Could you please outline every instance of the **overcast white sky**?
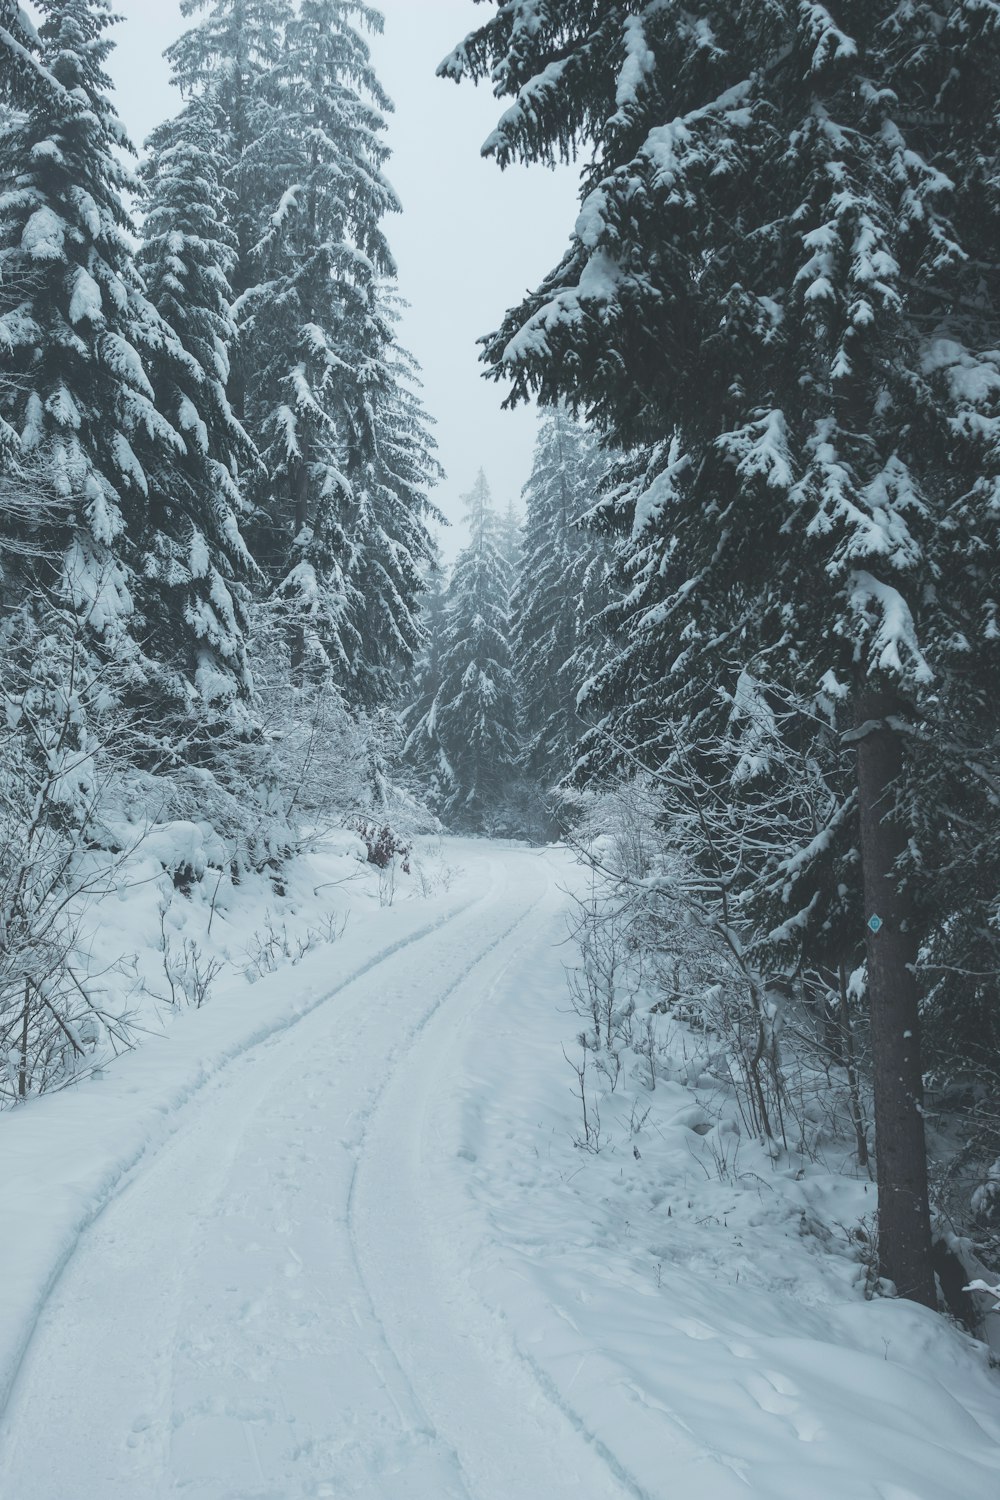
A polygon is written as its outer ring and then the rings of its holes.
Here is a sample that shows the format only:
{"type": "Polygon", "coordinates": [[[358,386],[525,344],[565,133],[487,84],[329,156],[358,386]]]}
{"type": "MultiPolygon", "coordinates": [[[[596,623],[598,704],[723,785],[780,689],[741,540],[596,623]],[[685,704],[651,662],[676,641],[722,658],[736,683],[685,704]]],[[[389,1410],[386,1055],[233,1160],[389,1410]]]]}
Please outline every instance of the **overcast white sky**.
{"type": "MultiPolygon", "coordinates": [[[[504,311],[558,261],[576,214],[574,172],[513,168],[504,173],[479,156],[480,145],[495,123],[500,107],[486,87],[457,86],[434,77],[437,64],[485,13],[470,0],[380,0],[386,19],[385,35],[372,41],[379,75],[397,108],[389,126],[393,155],[387,172],[403,202],[404,213],[390,224],[390,236],[399,264],[401,291],[411,304],[402,335],[424,369],[424,401],[437,423],[436,434],[448,478],[435,497],[443,510],[456,521],[460,514],[459,496],[469,489],[479,466],[484,467],[499,506],[518,496],[529,471],[536,422],[533,411],[501,412],[503,388],[481,379],[475,339],[495,328],[504,311]]],[[[177,0],[116,0],[115,9],[124,16],[110,68],[119,89],[119,111],[137,144],[178,105],[161,53],[186,26],[177,0]]],[[[462,539],[453,529],[443,537],[445,555],[452,558],[462,539]]]]}

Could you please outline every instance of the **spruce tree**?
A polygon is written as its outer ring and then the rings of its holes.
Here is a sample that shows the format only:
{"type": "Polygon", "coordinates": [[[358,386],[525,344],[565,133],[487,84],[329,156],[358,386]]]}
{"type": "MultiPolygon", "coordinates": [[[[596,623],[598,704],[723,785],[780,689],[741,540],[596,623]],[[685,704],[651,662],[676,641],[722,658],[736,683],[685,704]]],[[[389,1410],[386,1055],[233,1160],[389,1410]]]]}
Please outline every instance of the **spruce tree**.
{"type": "Polygon", "coordinates": [[[583,173],[582,210],[565,258],[487,344],[492,370],[513,380],[513,396],[584,402],[610,439],[631,451],[631,467],[606,514],[628,540],[619,655],[598,680],[592,702],[613,715],[617,736],[661,759],[677,731],[698,738],[743,670],[815,705],[824,699],[853,748],[863,895],[874,1045],[882,1266],[903,1294],[933,1303],[916,974],[919,944],[906,787],[915,739],[944,743],[939,707],[963,683],[986,684],[996,673],[997,636],[983,615],[985,575],[995,570],[997,442],[988,418],[997,375],[991,354],[996,260],[943,164],[949,132],[936,134],[925,83],[929,51],[950,89],[960,83],[950,26],[972,26],[985,42],[983,6],[813,3],[583,6],[557,0],[542,7],[500,9],[442,65],[448,75],[490,76],[497,93],[515,99],[487,145],[498,161],[551,160],[589,142],[595,149],[583,173]],[[969,301],[970,265],[994,286],[969,301]]]}
{"type": "MultiPolygon", "coordinates": [[[[276,208],[284,187],[279,166],[284,129],[280,96],[274,86],[274,71],[281,56],[285,27],[293,14],[291,0],[182,0],[181,15],[199,18],[166,52],[175,84],[187,100],[198,98],[215,110],[219,131],[217,149],[224,166],[224,181],[229,194],[227,211],[238,250],[231,279],[237,299],[257,282],[256,248],[266,219],[276,208]]],[[[234,367],[234,407],[242,417],[242,390],[238,360],[234,367]]]]}
{"type": "Polygon", "coordinates": [[[167,635],[180,615],[195,637],[193,673],[203,699],[219,707],[250,696],[250,677],[246,658],[247,584],[254,568],[239,528],[244,504],[239,481],[260,468],[254,447],[232,412],[227,393],[231,353],[236,337],[229,278],[236,260],[235,241],[225,212],[229,199],[218,151],[219,121],[212,107],[197,100],[152,136],[144,169],[146,205],[138,262],[151,303],[176,335],[180,350],[171,342],[155,353],[148,365],[158,407],[183,439],[185,452],[171,473],[172,492],[166,502],[178,508],[189,522],[183,540],[161,533],[147,570],[172,597],[153,627],[167,635]]]}
{"type": "Polygon", "coordinates": [[[380,139],[387,102],[371,67],[366,44],[350,24],[352,7],[339,0],[308,0],[289,24],[277,82],[285,105],[285,190],[261,238],[261,281],[245,300],[244,338],[255,352],[247,388],[247,414],[265,461],[267,476],[254,533],[255,548],[289,620],[294,666],[332,667],[342,682],[349,682],[361,647],[360,622],[363,607],[351,549],[366,520],[365,467],[374,454],[373,412],[366,387],[370,361],[378,361],[391,340],[378,300],[378,277],[394,270],[381,221],[397,204],[380,171],[388,151],[380,139]]]}
{"type": "Polygon", "coordinates": [[[499,527],[485,475],[481,471],[465,501],[470,540],[457,559],[450,587],[440,657],[440,685],[431,707],[413,733],[431,740],[444,793],[443,811],[461,826],[481,829],[484,817],[497,807],[505,787],[514,776],[517,749],[515,700],[508,639],[510,577],[499,546],[499,527]]]}
{"type": "Polygon", "coordinates": [[[0,0],[0,104],[16,108],[24,107],[31,102],[47,98],[53,106],[62,88],[43,61],[38,34],[26,11],[17,0],[0,0]]]}
{"type": "Polygon", "coordinates": [[[367,44],[353,23],[380,28],[378,13],[345,0],[307,0],[294,12],[280,0],[207,0],[186,8],[210,13],[169,52],[182,89],[211,103],[222,118],[222,150],[228,156],[238,260],[232,274],[239,331],[230,388],[235,408],[262,455],[264,470],[249,487],[252,508],[248,539],[284,624],[296,675],[330,673],[358,706],[371,707],[393,691],[400,663],[409,660],[420,635],[415,620],[421,561],[427,554],[428,486],[437,474],[429,432],[395,335],[395,313],[388,281],[394,269],[381,221],[399,205],[384,178],[384,112],[391,107],[373,71],[367,44]]]}
{"type": "Polygon", "coordinates": [[[498,541],[500,551],[510,573],[511,579],[515,578],[521,562],[524,542],[522,520],[514,503],[513,499],[509,499],[503,513],[498,518],[498,541]]]}
{"type": "Polygon", "coordinates": [[[24,455],[43,468],[63,505],[61,591],[88,623],[92,638],[134,664],[134,685],[141,691],[151,666],[144,658],[147,618],[146,564],[156,548],[156,524],[150,513],[151,492],[166,489],[184,443],[156,406],[146,366],[177,342],[144,296],[132,260],[130,223],[123,196],[134,185],[118,154],[129,144],[109,99],[110,83],[103,66],[113,44],[105,33],[113,18],[105,0],[45,0],[40,35],[45,63],[61,90],[36,96],[23,113],[8,116],[0,140],[0,279],[12,292],[0,335],[7,348],[10,379],[0,390],[0,414],[17,435],[24,455]]]}
{"type": "Polygon", "coordinates": [[[443,519],[428,497],[428,489],[442,477],[431,426],[420,397],[419,375],[415,361],[395,342],[396,308],[383,292],[386,314],[382,351],[365,364],[365,407],[371,414],[370,438],[352,485],[349,575],[355,607],[355,634],[358,644],[351,666],[350,696],[366,708],[396,698],[399,675],[411,666],[424,638],[419,614],[428,569],[434,565],[434,549],[427,523],[443,519]]]}
{"type": "Polygon", "coordinates": [[[511,600],[511,647],[521,715],[522,763],[529,776],[549,788],[573,770],[574,748],[584,727],[577,713],[577,695],[589,671],[583,666],[599,628],[598,618],[608,602],[608,560],[605,540],[581,524],[596,504],[607,461],[594,438],[563,404],[542,416],[530,478],[524,488],[526,508],[522,551],[511,600]]]}
{"type": "Polygon", "coordinates": [[[434,741],[434,718],[432,713],[442,682],[442,663],[448,600],[447,577],[439,556],[435,555],[424,568],[420,615],[421,645],[413,664],[412,682],[404,685],[400,717],[405,736],[403,751],[405,757],[429,787],[434,801],[443,801],[434,741]]]}

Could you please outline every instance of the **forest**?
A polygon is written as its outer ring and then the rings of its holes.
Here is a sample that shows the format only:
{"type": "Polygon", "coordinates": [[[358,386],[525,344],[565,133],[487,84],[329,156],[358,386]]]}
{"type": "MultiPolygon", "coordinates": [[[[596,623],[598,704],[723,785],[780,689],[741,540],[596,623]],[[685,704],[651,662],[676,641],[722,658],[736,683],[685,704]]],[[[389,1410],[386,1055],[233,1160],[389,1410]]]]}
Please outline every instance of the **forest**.
{"type": "MultiPolygon", "coordinates": [[[[206,1010],[233,958],[218,934],[247,930],[239,973],[256,984],[323,945],[335,972],[347,917],[313,899],[361,868],[380,909],[412,890],[451,901],[491,849],[567,860],[562,1040],[551,1087],[574,1095],[573,1154],[604,1171],[621,1077],[654,1096],[683,1077],[667,1059],[667,1031],[701,1058],[683,1084],[726,1094],[703,1128],[752,1144],[755,1171],[800,1181],[821,1163],[867,1196],[867,1215],[844,1231],[864,1299],[914,1302],[1000,1353],[1000,1031],[1000,0],[477,0],[433,87],[492,91],[497,124],[481,149],[499,172],[573,164],[580,196],[561,259],[523,296],[494,269],[495,326],[481,329],[481,371],[506,407],[537,406],[534,462],[521,496],[493,493],[488,472],[468,477],[457,548],[443,547],[442,466],[416,360],[402,343],[386,119],[392,107],[371,57],[382,16],[360,0],[181,0],[187,27],[168,50],[176,109],[138,148],[127,138],[107,69],[117,23],[109,0],[0,1],[0,1131],[152,1048],[153,1015],[206,1010]]],[[[877,1490],[880,1499],[946,1500],[943,1490],[877,1490]]],[[[632,1106],[628,1163],[648,1151],[632,1106]]]]}

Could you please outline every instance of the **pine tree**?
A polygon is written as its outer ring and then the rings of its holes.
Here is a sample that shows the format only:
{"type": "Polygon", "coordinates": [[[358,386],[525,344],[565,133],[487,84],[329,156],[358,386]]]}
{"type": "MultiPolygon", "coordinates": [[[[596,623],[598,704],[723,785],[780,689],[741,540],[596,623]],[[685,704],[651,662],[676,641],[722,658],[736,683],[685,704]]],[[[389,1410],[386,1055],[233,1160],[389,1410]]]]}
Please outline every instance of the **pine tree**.
{"type": "Polygon", "coordinates": [[[422,643],[413,664],[412,683],[404,686],[401,720],[405,735],[403,751],[405,757],[429,787],[434,801],[439,802],[443,799],[433,735],[434,723],[432,712],[442,683],[442,654],[444,645],[448,598],[447,578],[439,556],[435,555],[425,566],[421,602],[420,622],[422,643]]]}
{"type": "Polygon", "coordinates": [[[349,23],[351,8],[340,0],[308,0],[288,27],[279,78],[285,105],[286,188],[261,240],[262,274],[258,287],[246,297],[245,337],[256,357],[247,392],[248,419],[258,439],[267,469],[266,493],[258,507],[255,547],[281,600],[292,631],[294,665],[300,670],[309,659],[349,682],[361,643],[358,627],[362,606],[350,553],[360,524],[355,509],[365,505],[364,467],[374,451],[373,410],[366,398],[367,361],[380,359],[391,338],[378,301],[378,277],[394,270],[380,221],[397,204],[380,171],[387,152],[379,137],[385,127],[378,109],[389,107],[369,62],[367,47],[349,23]]]}
{"type": "Polygon", "coordinates": [[[372,414],[369,448],[353,482],[349,576],[355,605],[355,634],[358,644],[351,668],[351,697],[367,708],[397,697],[399,674],[411,666],[424,638],[419,613],[428,568],[433,565],[434,551],[427,523],[444,519],[428,499],[428,489],[442,477],[430,421],[420,399],[418,369],[414,360],[395,342],[396,308],[390,300],[386,304],[386,341],[379,358],[366,363],[366,407],[372,414]]]}
{"type": "Polygon", "coordinates": [[[501,554],[513,580],[516,575],[521,562],[524,541],[521,517],[514,503],[513,499],[509,499],[503,513],[498,519],[498,541],[501,554]]]}
{"type": "Polygon", "coordinates": [[[208,16],[170,51],[178,83],[219,110],[233,193],[237,262],[233,275],[239,331],[231,390],[235,406],[263,457],[264,473],[250,488],[253,510],[249,541],[285,623],[295,673],[331,673],[355,704],[370,708],[394,689],[400,663],[410,659],[419,637],[415,613],[422,559],[427,555],[428,486],[436,476],[432,440],[395,335],[395,310],[386,281],[394,271],[381,220],[399,206],[381,171],[386,157],[383,114],[391,106],[375,76],[366,43],[352,22],[380,28],[378,13],[345,0],[306,0],[294,14],[283,0],[214,0],[208,16]]]}
{"type": "Polygon", "coordinates": [[[197,642],[193,676],[203,700],[218,705],[249,697],[250,681],[246,655],[247,615],[246,584],[254,569],[239,528],[244,505],[239,479],[260,467],[252,444],[232,413],[227,394],[231,353],[236,337],[229,278],[235,262],[235,243],[224,212],[228,196],[217,149],[219,119],[210,107],[196,100],[152,137],[144,169],[146,205],[138,264],[152,305],[176,334],[181,350],[171,343],[156,353],[148,365],[158,407],[184,439],[185,453],[172,473],[172,502],[186,516],[189,526],[182,543],[162,533],[148,569],[175,598],[156,623],[165,636],[181,616],[197,642]]]}
{"type": "Polygon", "coordinates": [[[413,734],[426,736],[433,744],[440,778],[445,790],[443,811],[463,826],[477,828],[499,802],[505,786],[514,776],[517,749],[515,700],[508,639],[510,577],[499,547],[498,522],[485,476],[481,471],[465,500],[471,541],[457,559],[449,591],[440,658],[441,683],[432,706],[413,734]]]}
{"type": "MultiPolygon", "coordinates": [[[[237,299],[256,283],[258,266],[255,251],[266,219],[276,208],[284,187],[279,164],[285,132],[280,95],[274,86],[274,73],[282,52],[285,28],[293,13],[291,0],[182,0],[181,15],[200,19],[166,51],[174,82],[187,100],[198,98],[215,110],[220,131],[217,146],[229,199],[228,212],[238,251],[231,278],[237,299]]],[[[238,415],[243,416],[239,361],[235,361],[233,400],[238,415]]]]}
{"type": "Polygon", "coordinates": [[[151,491],[166,489],[184,443],[156,406],[145,366],[176,344],[170,331],[145,299],[131,259],[131,224],[123,200],[133,183],[118,154],[129,144],[109,99],[110,83],[102,67],[113,43],[104,35],[112,19],[106,0],[45,0],[40,34],[45,64],[61,88],[55,99],[47,92],[5,121],[0,146],[0,279],[10,290],[10,303],[0,326],[0,341],[7,347],[10,380],[0,391],[0,415],[17,434],[24,455],[45,470],[63,505],[61,591],[88,622],[93,638],[135,664],[135,686],[147,679],[151,664],[144,661],[146,563],[157,547],[155,523],[149,512],[151,491]]]}
{"type": "Polygon", "coordinates": [[[619,735],[655,760],[669,753],[663,729],[700,738],[742,670],[807,702],[832,704],[839,731],[850,733],[866,916],[882,918],[878,933],[868,933],[879,1143],[880,1255],[901,1293],[933,1303],[916,976],[919,938],[912,882],[900,878],[911,856],[907,750],[919,733],[940,744],[947,735],[938,713],[957,683],[996,677],[996,632],[988,629],[982,565],[996,557],[996,430],[986,425],[995,386],[991,309],[996,307],[994,260],[951,178],[940,169],[948,133],[936,138],[916,56],[931,51],[950,90],[961,74],[944,21],[976,25],[983,41],[982,6],[859,3],[728,3],[689,7],[555,2],[492,16],[444,65],[444,72],[482,76],[514,100],[487,147],[502,164],[515,158],[550,160],[592,141],[582,208],[568,252],[535,294],[508,316],[486,348],[498,376],[510,376],[515,400],[532,392],[584,402],[610,439],[632,451],[631,466],[607,515],[629,540],[620,650],[592,697],[614,714],[619,735]],[[995,285],[968,307],[970,265],[995,285]]]}
{"type": "Polygon", "coordinates": [[[50,107],[54,107],[62,88],[42,60],[38,34],[27,13],[17,0],[0,0],[0,104],[15,108],[25,107],[33,101],[48,100],[50,107]]]}
{"type": "Polygon", "coordinates": [[[524,488],[526,507],[522,554],[511,599],[511,642],[523,737],[522,764],[530,776],[548,788],[572,771],[575,746],[583,728],[576,706],[578,693],[588,672],[583,665],[598,627],[597,618],[608,603],[608,559],[605,541],[580,523],[596,504],[607,462],[592,434],[562,405],[542,416],[531,476],[524,488]]]}

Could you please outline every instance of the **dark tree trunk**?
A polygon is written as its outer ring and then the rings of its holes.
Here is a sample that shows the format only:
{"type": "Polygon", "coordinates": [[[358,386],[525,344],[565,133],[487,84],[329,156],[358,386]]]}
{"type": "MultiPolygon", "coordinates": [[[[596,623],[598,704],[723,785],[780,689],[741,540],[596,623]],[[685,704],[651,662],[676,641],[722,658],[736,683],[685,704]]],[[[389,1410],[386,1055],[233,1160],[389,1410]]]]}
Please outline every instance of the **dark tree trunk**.
{"type": "MultiPolygon", "coordinates": [[[[294,492],[295,502],[293,539],[298,537],[307,524],[309,513],[309,474],[305,462],[300,462],[294,477],[294,492]]],[[[292,681],[301,687],[304,680],[306,655],[306,633],[304,624],[299,618],[292,623],[290,648],[292,681]]]]}
{"type": "Polygon", "coordinates": [[[937,1307],[932,1261],[918,1011],[919,996],[915,972],[918,944],[910,894],[900,890],[895,866],[907,848],[907,830],[895,804],[903,761],[901,736],[886,720],[901,713],[900,701],[887,692],[870,691],[861,697],[856,741],[866,922],[877,916],[883,924],[877,932],[867,931],[868,968],[874,1074],[880,1262],[882,1274],[894,1282],[900,1295],[931,1307],[937,1307]]]}

